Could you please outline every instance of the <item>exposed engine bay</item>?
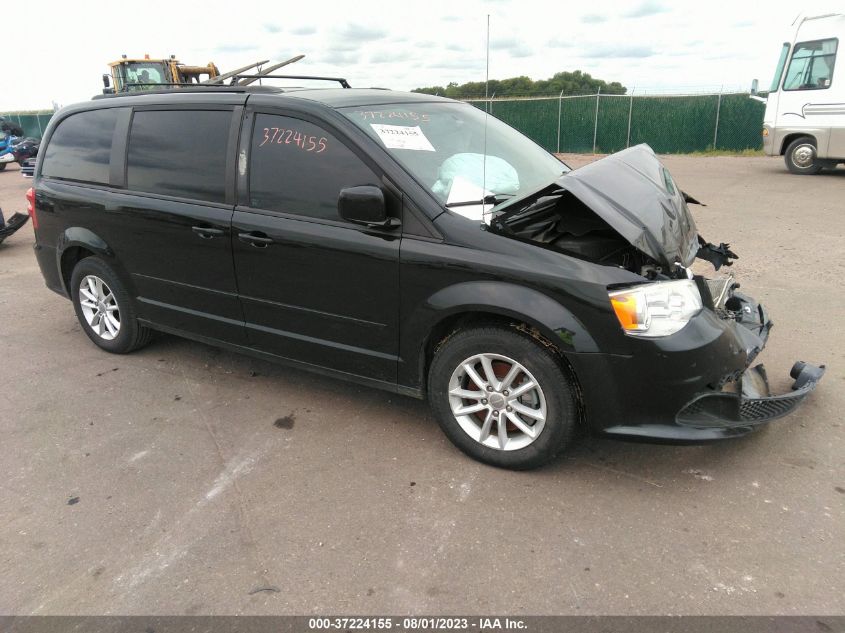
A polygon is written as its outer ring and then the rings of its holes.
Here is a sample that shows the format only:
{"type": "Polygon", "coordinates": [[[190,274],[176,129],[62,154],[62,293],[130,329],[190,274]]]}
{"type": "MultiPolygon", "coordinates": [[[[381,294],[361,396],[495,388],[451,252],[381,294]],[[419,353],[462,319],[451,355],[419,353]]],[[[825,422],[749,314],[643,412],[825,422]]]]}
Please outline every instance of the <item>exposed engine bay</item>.
{"type": "Polygon", "coordinates": [[[493,219],[490,225],[492,229],[514,238],[540,244],[563,253],[601,264],[618,266],[647,277],[659,268],[656,263],[632,245],[606,222],[568,191],[560,190],[543,196],[521,210],[493,219]]]}
{"type": "MultiPolygon", "coordinates": [[[[686,268],[679,265],[671,269],[634,246],[606,221],[594,212],[571,192],[564,189],[557,189],[544,193],[518,209],[494,217],[490,224],[491,229],[513,238],[541,245],[563,253],[599,264],[617,266],[640,275],[649,280],[687,277],[686,268]]],[[[698,235],[699,249],[695,256],[711,262],[716,270],[724,266],[730,266],[738,256],[731,251],[728,244],[712,245],[698,235]]],[[[684,199],[696,204],[700,203],[684,193],[684,199]]]]}

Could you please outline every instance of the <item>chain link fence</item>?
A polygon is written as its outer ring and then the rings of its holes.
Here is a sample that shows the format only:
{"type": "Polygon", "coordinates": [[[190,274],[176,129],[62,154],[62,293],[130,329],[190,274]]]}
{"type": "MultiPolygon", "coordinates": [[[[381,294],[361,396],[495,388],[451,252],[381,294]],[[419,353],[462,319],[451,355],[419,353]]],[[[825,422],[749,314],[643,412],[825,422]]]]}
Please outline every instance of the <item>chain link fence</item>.
{"type": "Polygon", "coordinates": [[[765,104],[749,98],[747,93],[716,93],[691,95],[594,95],[533,98],[467,99],[473,105],[489,112],[517,129],[551,152],[594,153],[611,153],[636,144],[647,143],[658,153],[684,153],[713,150],[741,151],[762,149],[761,131],[765,104]]]}
{"type": "Polygon", "coordinates": [[[13,124],[15,124],[22,128],[26,137],[41,138],[46,127],[53,115],[52,111],[47,112],[33,113],[4,113],[0,112],[0,117],[13,124]]]}
{"type": "MultiPolygon", "coordinates": [[[[762,149],[761,131],[765,104],[748,98],[748,93],[714,93],[690,95],[595,95],[517,98],[468,99],[470,103],[489,112],[517,129],[551,152],[593,153],[611,153],[639,143],[648,143],[657,153],[686,153],[711,150],[741,151],[762,149]]],[[[26,136],[41,138],[53,112],[0,114],[3,118],[22,127],[26,136]]]]}

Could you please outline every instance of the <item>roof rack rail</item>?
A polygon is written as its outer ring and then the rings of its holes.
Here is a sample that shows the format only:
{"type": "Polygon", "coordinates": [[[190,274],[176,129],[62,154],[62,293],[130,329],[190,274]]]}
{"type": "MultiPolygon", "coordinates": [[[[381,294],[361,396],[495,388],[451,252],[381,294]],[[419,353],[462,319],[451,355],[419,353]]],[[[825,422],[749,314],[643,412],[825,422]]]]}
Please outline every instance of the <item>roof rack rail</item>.
{"type": "Polygon", "coordinates": [[[292,75],[266,74],[241,74],[231,77],[231,82],[233,86],[236,82],[242,79],[293,79],[316,80],[338,82],[344,89],[350,89],[351,87],[345,78],[320,76],[292,75]]]}
{"type": "Polygon", "coordinates": [[[249,86],[227,85],[216,85],[189,83],[173,83],[169,84],[155,83],[148,84],[132,84],[132,86],[162,86],[158,89],[132,90],[115,93],[94,95],[93,99],[115,98],[136,96],[170,94],[182,92],[237,93],[248,93],[253,92],[276,93],[283,92],[283,88],[272,86],[249,86]]]}

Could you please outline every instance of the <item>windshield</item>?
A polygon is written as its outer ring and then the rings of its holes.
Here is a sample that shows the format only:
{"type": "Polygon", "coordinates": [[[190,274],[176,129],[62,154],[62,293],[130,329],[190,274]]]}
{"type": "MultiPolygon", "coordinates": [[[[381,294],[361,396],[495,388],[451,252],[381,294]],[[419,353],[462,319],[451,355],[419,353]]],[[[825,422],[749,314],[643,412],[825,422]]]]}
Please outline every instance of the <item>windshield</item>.
{"type": "Polygon", "coordinates": [[[442,204],[465,216],[477,219],[495,203],[530,192],[551,182],[569,169],[560,161],[529,139],[501,121],[468,104],[444,102],[367,106],[341,109],[346,116],[384,147],[419,182],[429,189],[442,204]],[[482,208],[482,198],[487,203],[482,208]]]}
{"type": "Polygon", "coordinates": [[[825,40],[797,43],[794,48],[791,60],[783,82],[783,90],[808,90],[825,89],[830,87],[836,56],[838,40],[834,38],[825,40]]]}
{"type": "Polygon", "coordinates": [[[166,76],[165,67],[165,63],[155,62],[134,62],[125,64],[125,76],[128,84],[138,84],[142,86],[147,86],[150,84],[165,84],[169,82],[166,76]]]}
{"type": "Polygon", "coordinates": [[[790,46],[789,43],[783,43],[780,55],[772,82],[770,88],[770,92],[774,92],[777,91],[788,54],[790,46]]]}

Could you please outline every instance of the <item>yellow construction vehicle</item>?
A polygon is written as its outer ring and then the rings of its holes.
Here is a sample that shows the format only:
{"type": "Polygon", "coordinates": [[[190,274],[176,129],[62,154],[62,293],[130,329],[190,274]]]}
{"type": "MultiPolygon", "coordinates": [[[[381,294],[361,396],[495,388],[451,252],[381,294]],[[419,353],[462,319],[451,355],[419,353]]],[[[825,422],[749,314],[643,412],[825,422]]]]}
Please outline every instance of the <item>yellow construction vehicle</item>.
{"type": "Polygon", "coordinates": [[[143,59],[130,59],[124,54],[121,59],[108,64],[111,70],[110,74],[103,74],[104,95],[140,90],[150,90],[170,86],[179,86],[187,84],[221,84],[225,81],[252,69],[258,69],[256,74],[237,82],[241,85],[246,85],[260,79],[261,75],[268,74],[281,67],[300,60],[305,56],[300,55],[262,70],[262,66],[270,60],[262,60],[223,74],[212,61],[205,66],[190,66],[182,64],[172,55],[167,59],[152,59],[146,54],[143,59]]]}
{"type": "Polygon", "coordinates": [[[145,55],[143,59],[131,59],[124,55],[119,60],[109,63],[111,73],[103,75],[104,93],[117,93],[138,90],[149,90],[162,85],[177,85],[189,83],[198,83],[203,80],[218,77],[220,73],[216,65],[212,62],[205,66],[188,66],[181,63],[172,55],[167,59],[151,59],[149,55],[145,55]]]}

